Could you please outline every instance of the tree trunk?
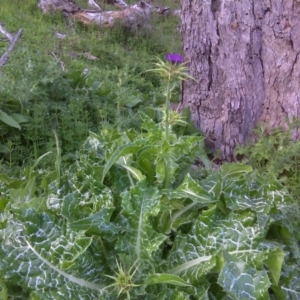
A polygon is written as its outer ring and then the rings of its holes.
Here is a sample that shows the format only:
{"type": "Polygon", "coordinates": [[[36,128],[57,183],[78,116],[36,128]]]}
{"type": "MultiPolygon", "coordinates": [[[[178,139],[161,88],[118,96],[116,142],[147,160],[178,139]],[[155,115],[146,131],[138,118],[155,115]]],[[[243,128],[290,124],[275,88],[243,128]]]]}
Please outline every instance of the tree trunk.
{"type": "MultiPolygon", "coordinates": [[[[221,150],[222,157],[227,159],[232,157],[235,145],[245,143],[251,136],[253,128],[260,122],[269,124],[269,128],[287,125],[285,120],[300,116],[300,91],[299,87],[300,63],[299,55],[300,51],[300,0],[182,0],[182,8],[181,13],[184,56],[189,63],[190,73],[198,82],[188,81],[183,84],[182,104],[186,106],[190,106],[195,124],[206,134],[207,140],[216,149],[221,150]]],[[[295,131],[294,138],[299,138],[299,131],[295,131]]]]}

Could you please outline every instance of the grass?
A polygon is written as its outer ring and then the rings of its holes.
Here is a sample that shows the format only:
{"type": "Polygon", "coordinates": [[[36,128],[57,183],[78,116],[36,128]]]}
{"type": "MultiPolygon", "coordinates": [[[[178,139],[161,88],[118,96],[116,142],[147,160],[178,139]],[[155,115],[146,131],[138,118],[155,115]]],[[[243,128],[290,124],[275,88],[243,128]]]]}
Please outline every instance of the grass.
{"type": "MultiPolygon", "coordinates": [[[[136,108],[160,105],[164,100],[159,76],[145,71],[151,68],[155,56],[163,57],[167,52],[181,52],[181,41],[178,32],[179,20],[175,17],[161,17],[153,15],[150,30],[133,33],[128,32],[118,26],[110,29],[83,26],[77,23],[68,25],[60,13],[42,14],[38,7],[36,0],[20,1],[2,0],[0,8],[0,21],[8,32],[14,33],[23,27],[23,34],[7,64],[1,68],[3,75],[0,79],[0,94],[1,100],[0,109],[11,115],[15,113],[21,114],[29,120],[22,125],[21,131],[0,123],[0,156],[4,165],[8,165],[11,171],[36,159],[48,151],[55,151],[57,142],[52,131],[56,132],[62,148],[62,162],[71,163],[76,157],[76,152],[90,131],[98,131],[103,124],[113,126],[123,127],[138,126],[136,108]],[[56,32],[67,35],[63,40],[57,38],[56,32]],[[84,71],[89,72],[86,77],[79,75],[84,71]],[[94,56],[96,60],[90,60],[86,56],[94,56]],[[95,89],[96,84],[101,87],[95,89]],[[136,105],[131,106],[136,101],[136,105]]],[[[179,1],[166,0],[155,3],[156,5],[179,8],[179,1]]],[[[0,56],[5,50],[8,43],[0,42],[0,56]]],[[[46,165],[56,159],[49,156],[42,161],[46,165]]],[[[88,1],[75,1],[80,6],[85,8],[88,1]]],[[[105,5],[104,9],[116,9],[112,6],[105,5]]]]}

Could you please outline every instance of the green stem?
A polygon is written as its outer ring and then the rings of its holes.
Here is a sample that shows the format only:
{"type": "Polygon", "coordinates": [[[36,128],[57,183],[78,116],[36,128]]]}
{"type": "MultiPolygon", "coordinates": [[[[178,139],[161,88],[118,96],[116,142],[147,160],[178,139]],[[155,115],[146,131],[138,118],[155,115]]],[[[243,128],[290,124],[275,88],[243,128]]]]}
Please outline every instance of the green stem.
{"type": "Polygon", "coordinates": [[[170,178],[169,173],[169,160],[166,161],[166,159],[164,163],[165,167],[165,188],[167,189],[169,188],[169,184],[171,183],[169,183],[170,179],[169,176],[170,178]]]}
{"type": "MultiPolygon", "coordinates": [[[[169,119],[170,101],[170,78],[169,76],[167,83],[167,92],[166,96],[165,115],[165,137],[167,142],[169,142],[169,119]]],[[[170,181],[169,170],[169,162],[168,157],[167,160],[165,162],[165,188],[169,188],[170,181]]]]}
{"type": "Polygon", "coordinates": [[[165,131],[166,139],[168,142],[169,136],[169,118],[170,102],[170,77],[167,82],[167,89],[165,111],[166,116],[165,123],[165,131]]]}

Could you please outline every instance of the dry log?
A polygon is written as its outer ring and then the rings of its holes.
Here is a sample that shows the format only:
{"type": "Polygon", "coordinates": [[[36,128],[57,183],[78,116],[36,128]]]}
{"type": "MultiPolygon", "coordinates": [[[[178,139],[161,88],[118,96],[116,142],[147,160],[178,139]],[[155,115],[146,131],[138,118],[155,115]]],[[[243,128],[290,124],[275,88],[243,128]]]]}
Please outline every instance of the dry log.
{"type": "Polygon", "coordinates": [[[180,18],[180,10],[173,10],[166,6],[167,7],[159,7],[155,6],[155,9],[158,14],[163,15],[169,15],[176,16],[180,18]]]}
{"type": "Polygon", "coordinates": [[[40,0],[38,5],[40,9],[41,9],[43,13],[47,13],[52,11],[61,10],[67,12],[72,13],[81,9],[71,0],[40,0]]]}
{"type": "Polygon", "coordinates": [[[73,17],[78,20],[82,23],[86,25],[96,24],[100,27],[113,27],[117,22],[128,28],[132,29],[136,29],[143,25],[147,24],[150,20],[152,7],[147,2],[142,1],[137,4],[128,7],[122,10],[112,11],[97,12],[82,10],[73,13],[73,17]]]}
{"type": "Polygon", "coordinates": [[[89,8],[94,9],[100,11],[102,11],[102,8],[93,0],[88,0],[88,4],[89,8]]]}
{"type": "Polygon", "coordinates": [[[71,17],[86,25],[96,24],[100,27],[112,27],[116,24],[120,24],[128,28],[136,30],[140,27],[148,24],[150,20],[152,11],[164,15],[173,15],[180,16],[180,10],[174,10],[174,11],[167,7],[162,8],[154,6],[151,0],[144,0],[134,5],[130,6],[123,0],[103,0],[104,2],[118,6],[122,10],[112,11],[103,11],[97,3],[93,0],[88,0],[88,6],[95,9],[91,10],[85,10],[77,6],[73,0],[40,0],[39,6],[44,13],[55,10],[62,10],[65,17],[71,17]]]}
{"type": "Polygon", "coordinates": [[[129,7],[129,6],[125,1],[121,0],[102,0],[102,2],[109,4],[114,5],[118,7],[123,8],[129,7]]]}
{"type": "MultiPolygon", "coordinates": [[[[4,53],[0,58],[0,67],[6,64],[9,58],[9,54],[13,51],[14,48],[16,43],[21,36],[22,34],[22,29],[19,30],[15,36],[5,30],[3,24],[0,23],[0,32],[6,36],[10,44],[6,51],[4,53]]],[[[1,72],[0,75],[1,77],[1,72]]]]}

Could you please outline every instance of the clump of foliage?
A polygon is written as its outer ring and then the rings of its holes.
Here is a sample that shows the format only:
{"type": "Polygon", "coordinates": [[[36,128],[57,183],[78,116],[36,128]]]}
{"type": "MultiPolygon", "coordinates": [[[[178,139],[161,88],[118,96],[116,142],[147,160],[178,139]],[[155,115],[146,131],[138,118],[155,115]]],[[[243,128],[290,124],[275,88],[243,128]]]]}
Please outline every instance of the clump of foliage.
{"type": "MultiPolygon", "coordinates": [[[[0,114],[0,149],[5,163],[0,164],[0,299],[104,299],[191,299],[300,299],[299,208],[283,186],[274,178],[254,172],[248,164],[227,164],[213,171],[204,151],[203,138],[196,133],[189,121],[189,109],[181,115],[169,108],[179,89],[178,82],[173,82],[171,75],[181,79],[187,75],[183,65],[167,64],[160,60],[156,65],[156,71],[165,77],[149,71],[152,58],[181,48],[178,35],[174,34],[175,18],[172,22],[154,20],[167,35],[153,28],[140,34],[125,33],[118,28],[109,31],[83,27],[76,24],[67,29],[60,14],[45,16],[36,12],[37,0],[20,1],[1,0],[0,17],[9,27],[17,29],[24,25],[24,36],[0,79],[1,110],[7,114],[0,114]],[[67,34],[65,41],[54,38],[57,31],[67,34]],[[193,164],[199,157],[203,165],[195,172],[193,164]],[[21,16],[14,13],[20,4],[24,5],[21,16]],[[17,166],[15,174],[7,172],[7,162],[10,168],[17,166]],[[92,61],[85,58],[87,53],[98,58],[92,61]],[[162,110],[156,107],[164,103],[162,110]],[[25,32],[36,32],[32,36],[25,32]]],[[[87,1],[79,0],[80,5],[87,1]]]]}
{"type": "Polygon", "coordinates": [[[143,121],[141,132],[131,129],[124,131],[111,128],[104,128],[100,134],[91,134],[81,150],[77,163],[59,173],[58,168],[51,172],[37,169],[38,165],[24,170],[22,179],[13,178],[1,173],[0,226],[0,274],[3,299],[14,299],[17,293],[22,295],[23,299],[117,299],[224,299],[269,299],[271,295],[279,299],[296,299],[300,294],[299,275],[299,230],[299,222],[296,205],[280,184],[251,173],[252,168],[246,165],[232,164],[224,165],[218,170],[208,170],[202,179],[193,178],[189,175],[193,160],[203,154],[203,138],[198,136],[177,136],[170,131],[166,141],[164,123],[155,123],[146,114],[140,114],[143,121]],[[167,173],[165,165],[170,166],[167,173]]]}
{"type": "Polygon", "coordinates": [[[67,298],[94,299],[246,299],[292,299],[300,296],[299,271],[299,233],[297,229],[300,224],[298,207],[285,190],[275,179],[271,181],[254,173],[249,165],[231,164],[221,166],[219,170],[212,170],[205,157],[203,137],[194,135],[177,135],[173,130],[174,124],[186,125],[176,112],[171,113],[169,105],[173,88],[172,81],[173,76],[183,79],[188,76],[183,65],[172,65],[159,60],[155,71],[167,78],[166,102],[160,123],[154,122],[147,114],[140,112],[142,122],[140,130],[104,127],[99,134],[91,133],[81,149],[76,164],[65,168],[61,168],[61,152],[56,134],[56,158],[54,171],[36,169],[40,162],[49,152],[38,158],[34,165],[23,170],[23,179],[13,178],[1,173],[0,232],[0,282],[3,299],[14,298],[21,294],[23,299],[63,299],[67,298]],[[201,178],[191,176],[192,164],[199,156],[207,167],[201,178]]]}
{"type": "Polygon", "coordinates": [[[256,138],[256,142],[245,146],[238,147],[236,154],[243,155],[244,159],[260,172],[268,176],[268,178],[277,178],[287,187],[294,199],[300,200],[299,196],[300,190],[300,141],[293,141],[291,138],[293,131],[299,129],[299,122],[295,120],[289,124],[287,129],[277,128],[268,133],[267,127],[262,125],[256,128],[254,132],[256,138]]]}
{"type": "MultiPolygon", "coordinates": [[[[24,32],[7,64],[1,68],[2,74],[0,78],[0,158],[13,170],[30,163],[44,153],[55,148],[55,141],[52,130],[56,131],[60,140],[64,162],[72,163],[80,146],[87,137],[90,130],[96,132],[104,125],[124,128],[140,126],[136,110],[138,106],[157,106],[163,101],[161,95],[161,79],[155,74],[145,72],[151,65],[153,56],[162,54],[173,49],[180,49],[181,45],[179,35],[173,35],[179,22],[176,18],[165,19],[161,18],[155,19],[148,30],[140,32],[126,32],[120,27],[109,29],[102,29],[91,27],[84,27],[76,23],[71,23],[67,25],[60,12],[51,14],[43,14],[39,11],[36,0],[20,1],[2,0],[0,10],[0,19],[10,33],[22,27],[24,32]],[[59,39],[56,33],[64,34],[66,39],[59,39]],[[88,77],[82,76],[83,70],[88,70],[88,77]],[[18,15],[14,13],[22,7],[22,14],[18,15]],[[95,57],[91,61],[88,57],[95,57]]],[[[178,2],[160,3],[160,5],[178,6],[178,2]]],[[[77,1],[78,6],[87,6],[87,1],[77,1]]],[[[46,165],[53,159],[49,157],[41,162],[46,165]]],[[[109,4],[105,9],[114,9],[109,4]]]]}
{"type": "MultiPolygon", "coordinates": [[[[1,137],[3,144],[2,148],[3,158],[9,158],[9,161],[20,162],[26,152],[26,160],[35,159],[40,155],[55,147],[55,141],[52,131],[55,130],[60,138],[63,154],[66,156],[71,153],[75,153],[87,137],[89,133],[89,129],[96,132],[103,119],[108,123],[115,124],[116,116],[116,112],[111,103],[116,97],[115,93],[104,87],[99,82],[91,80],[88,76],[79,71],[74,72],[62,73],[55,77],[47,76],[37,81],[27,96],[27,101],[22,107],[23,114],[12,114],[11,117],[19,116],[24,116],[26,123],[22,123],[22,131],[14,130],[8,130],[3,132],[1,137]],[[12,154],[9,150],[12,146],[14,150],[12,154]]],[[[5,122],[10,126],[15,125],[5,122]]]]}

